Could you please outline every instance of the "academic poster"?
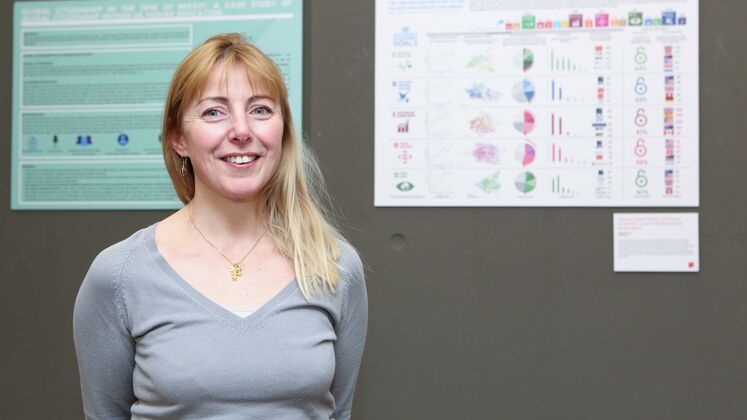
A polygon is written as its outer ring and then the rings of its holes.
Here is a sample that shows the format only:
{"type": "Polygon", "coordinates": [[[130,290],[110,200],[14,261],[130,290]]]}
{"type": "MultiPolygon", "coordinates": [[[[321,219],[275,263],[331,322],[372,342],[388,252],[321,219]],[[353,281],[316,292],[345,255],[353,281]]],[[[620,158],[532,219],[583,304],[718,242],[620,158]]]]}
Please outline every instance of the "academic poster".
{"type": "Polygon", "coordinates": [[[180,207],[163,162],[161,141],[162,108],[171,77],[178,64],[189,51],[213,34],[229,32],[243,33],[274,60],[285,76],[296,126],[300,128],[302,81],[302,0],[157,1],[130,0],[126,1],[74,1],[18,2],[14,4],[11,207],[15,209],[171,209],[180,207]]]}
{"type": "Polygon", "coordinates": [[[698,0],[662,1],[658,0],[531,2],[512,0],[380,0],[376,1],[375,178],[375,206],[697,206],[699,202],[698,0]]]}

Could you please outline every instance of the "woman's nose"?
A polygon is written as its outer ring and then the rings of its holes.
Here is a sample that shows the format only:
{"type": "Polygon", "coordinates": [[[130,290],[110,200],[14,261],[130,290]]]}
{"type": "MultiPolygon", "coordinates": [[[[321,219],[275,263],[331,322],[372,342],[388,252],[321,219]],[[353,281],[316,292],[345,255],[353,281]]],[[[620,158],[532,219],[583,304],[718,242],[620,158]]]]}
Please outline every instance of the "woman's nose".
{"type": "Polygon", "coordinates": [[[232,129],[230,137],[232,141],[245,142],[251,139],[252,133],[249,119],[242,113],[234,113],[232,119],[232,129]]]}

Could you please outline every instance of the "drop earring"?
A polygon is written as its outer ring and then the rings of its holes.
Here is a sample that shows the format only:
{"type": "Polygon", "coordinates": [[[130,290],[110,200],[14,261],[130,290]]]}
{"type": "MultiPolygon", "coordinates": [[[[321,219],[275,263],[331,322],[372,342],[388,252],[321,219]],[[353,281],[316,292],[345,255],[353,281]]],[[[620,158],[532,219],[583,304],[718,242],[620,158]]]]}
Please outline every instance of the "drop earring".
{"type": "Polygon", "coordinates": [[[186,176],[187,170],[187,157],[182,157],[182,164],[180,169],[179,172],[182,177],[186,176]]]}

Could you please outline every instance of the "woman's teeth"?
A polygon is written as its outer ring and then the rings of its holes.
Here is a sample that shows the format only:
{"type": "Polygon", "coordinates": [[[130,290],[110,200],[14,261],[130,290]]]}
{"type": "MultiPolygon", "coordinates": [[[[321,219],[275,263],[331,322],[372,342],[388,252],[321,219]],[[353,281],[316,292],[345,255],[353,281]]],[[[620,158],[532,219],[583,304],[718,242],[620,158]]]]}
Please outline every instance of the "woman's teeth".
{"type": "Polygon", "coordinates": [[[242,164],[251,162],[255,160],[256,160],[257,156],[249,156],[243,155],[245,156],[230,156],[224,159],[226,160],[226,161],[231,163],[242,164]]]}

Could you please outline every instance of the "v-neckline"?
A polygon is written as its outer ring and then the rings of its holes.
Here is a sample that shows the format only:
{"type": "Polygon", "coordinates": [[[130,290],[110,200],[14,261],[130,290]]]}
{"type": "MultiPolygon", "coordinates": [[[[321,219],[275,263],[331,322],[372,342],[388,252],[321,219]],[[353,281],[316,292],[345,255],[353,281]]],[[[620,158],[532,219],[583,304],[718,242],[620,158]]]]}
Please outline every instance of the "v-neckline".
{"type": "Polygon", "coordinates": [[[147,238],[146,242],[151,254],[155,256],[154,261],[169,279],[180,288],[197,304],[233,326],[246,329],[250,327],[269,314],[285,299],[299,290],[295,277],[275,295],[259,307],[251,314],[246,317],[242,317],[234,313],[225,307],[217,303],[200,292],[180,275],[165,258],[158,248],[155,236],[156,223],[147,228],[146,234],[147,238]]]}

